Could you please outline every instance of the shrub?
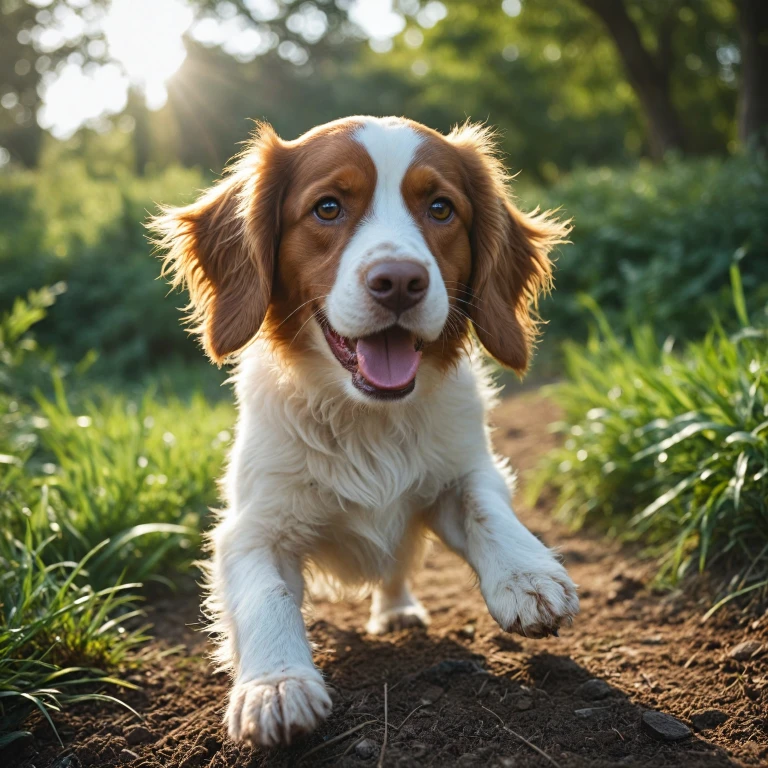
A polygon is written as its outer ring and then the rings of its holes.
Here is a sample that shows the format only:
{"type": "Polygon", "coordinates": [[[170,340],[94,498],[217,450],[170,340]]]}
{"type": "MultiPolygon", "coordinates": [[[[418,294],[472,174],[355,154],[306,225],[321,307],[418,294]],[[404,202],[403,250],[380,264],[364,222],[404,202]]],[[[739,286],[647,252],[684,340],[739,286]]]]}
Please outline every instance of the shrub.
{"type": "Polygon", "coordinates": [[[137,178],[123,171],[111,176],[99,176],[87,170],[83,161],[67,158],[34,171],[0,175],[0,270],[4,275],[0,287],[0,311],[9,309],[16,297],[43,283],[66,283],[68,289],[36,331],[41,344],[54,347],[63,362],[76,362],[93,349],[98,355],[97,371],[121,379],[134,379],[173,359],[201,361],[201,353],[181,327],[178,307],[184,304],[184,297],[166,298],[168,286],[159,279],[159,263],[152,256],[143,225],[156,202],[173,203],[188,198],[205,182],[197,172],[173,167],[151,177],[137,178]]]}
{"type": "Polygon", "coordinates": [[[768,298],[768,160],[765,155],[753,154],[721,159],[671,160],[662,165],[642,164],[626,171],[602,168],[574,172],[542,194],[528,189],[524,198],[543,207],[562,207],[562,215],[573,218],[572,244],[560,248],[555,276],[555,293],[542,303],[542,316],[549,321],[545,342],[566,339],[586,340],[587,326],[578,296],[587,294],[599,305],[613,327],[622,331],[639,324],[651,324],[661,336],[692,339],[701,338],[710,326],[713,312],[726,313],[729,305],[728,274],[735,253],[739,259],[745,290],[752,308],[760,308],[768,298]]]}
{"type": "Polygon", "coordinates": [[[585,347],[570,343],[564,348],[568,381],[553,388],[553,396],[563,407],[566,419],[558,426],[566,441],[546,458],[534,494],[546,483],[556,491],[560,516],[577,526],[591,524],[620,536],[645,540],[661,555],[661,576],[673,582],[690,572],[721,567],[737,574],[727,590],[731,593],[768,587],[768,325],[749,326],[738,272],[734,270],[734,292],[741,329],[730,337],[717,322],[703,341],[689,344],[677,355],[671,342],[659,347],[653,329],[646,325],[633,330],[631,345],[622,344],[604,314],[588,299],[599,328],[585,347]]]}

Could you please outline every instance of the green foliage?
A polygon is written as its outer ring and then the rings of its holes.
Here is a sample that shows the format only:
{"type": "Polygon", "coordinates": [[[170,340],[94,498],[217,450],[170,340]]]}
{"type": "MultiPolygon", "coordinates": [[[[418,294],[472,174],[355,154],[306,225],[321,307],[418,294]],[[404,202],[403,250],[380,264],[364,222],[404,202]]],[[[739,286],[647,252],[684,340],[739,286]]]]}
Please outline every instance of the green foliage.
{"type": "Polygon", "coordinates": [[[36,333],[42,346],[54,346],[64,362],[77,362],[93,349],[98,355],[97,370],[105,375],[134,379],[150,370],[159,360],[200,360],[199,351],[180,326],[178,307],[184,300],[167,298],[167,285],[158,279],[159,267],[146,238],[143,223],[158,202],[171,203],[189,199],[204,182],[196,172],[175,168],[141,179],[124,172],[102,175],[100,167],[90,168],[82,160],[62,155],[50,157],[44,167],[35,172],[0,174],[0,269],[4,275],[0,285],[0,310],[9,308],[16,297],[43,283],[65,283],[69,289],[51,309],[36,333]]]}
{"type": "Polygon", "coordinates": [[[51,354],[41,351],[27,331],[42,319],[55,299],[55,291],[45,289],[31,293],[27,301],[15,300],[11,311],[0,317],[0,553],[0,747],[25,734],[20,724],[32,708],[38,708],[53,726],[52,712],[82,700],[114,700],[102,691],[106,684],[123,684],[103,672],[133,661],[129,651],[145,638],[135,605],[138,579],[166,579],[188,569],[198,549],[202,518],[215,497],[215,477],[219,471],[233,414],[227,405],[210,406],[200,397],[161,400],[149,392],[138,402],[127,396],[85,386],[75,375],[66,380],[51,354]],[[52,397],[38,389],[53,380],[52,397]]]}
{"type": "Polygon", "coordinates": [[[540,204],[544,207],[562,207],[562,215],[573,218],[572,244],[559,249],[554,294],[542,303],[541,313],[549,322],[546,339],[585,338],[586,324],[578,296],[585,293],[598,303],[613,327],[622,331],[638,324],[651,323],[659,334],[685,338],[701,338],[711,324],[712,312],[725,312],[729,304],[728,275],[734,257],[739,258],[744,287],[752,308],[761,307],[768,298],[768,159],[760,154],[736,156],[724,162],[716,160],[672,160],[659,167],[644,163],[632,170],[590,169],[575,172],[542,194],[526,189],[523,195],[527,204],[540,204]]]}
{"type": "Polygon", "coordinates": [[[759,327],[749,326],[739,274],[735,267],[733,280],[736,311],[742,328],[729,336],[717,321],[703,341],[689,344],[678,355],[670,342],[660,347],[650,326],[635,327],[630,346],[619,341],[609,321],[590,298],[585,300],[598,325],[587,345],[566,344],[567,382],[556,386],[552,393],[566,414],[560,429],[565,438],[563,446],[552,452],[538,478],[537,493],[545,483],[556,489],[560,515],[576,526],[591,524],[621,536],[645,540],[661,555],[661,575],[674,582],[689,572],[722,567],[737,574],[729,586],[730,592],[768,587],[768,326],[763,315],[759,327]]]}
{"type": "Polygon", "coordinates": [[[131,624],[139,615],[131,589],[141,585],[127,584],[93,590],[86,567],[96,549],[78,563],[47,560],[51,540],[38,540],[29,525],[22,541],[6,534],[0,538],[0,701],[0,749],[28,733],[22,729],[23,719],[34,709],[39,710],[55,731],[52,715],[63,707],[82,701],[107,701],[121,703],[118,699],[101,691],[106,684],[133,687],[117,678],[107,676],[102,670],[116,667],[126,661],[128,652],[145,640],[142,628],[131,624]]]}

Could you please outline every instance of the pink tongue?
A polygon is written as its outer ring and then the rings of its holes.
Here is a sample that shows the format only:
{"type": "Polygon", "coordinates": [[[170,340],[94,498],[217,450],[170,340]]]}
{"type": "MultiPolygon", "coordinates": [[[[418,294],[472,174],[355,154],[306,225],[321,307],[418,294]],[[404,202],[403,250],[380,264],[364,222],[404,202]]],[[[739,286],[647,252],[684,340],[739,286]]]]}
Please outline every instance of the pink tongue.
{"type": "Polygon", "coordinates": [[[399,327],[394,327],[358,340],[356,347],[359,369],[364,378],[371,384],[380,389],[389,390],[404,389],[415,377],[421,360],[421,352],[414,349],[414,340],[411,333],[399,327]]]}

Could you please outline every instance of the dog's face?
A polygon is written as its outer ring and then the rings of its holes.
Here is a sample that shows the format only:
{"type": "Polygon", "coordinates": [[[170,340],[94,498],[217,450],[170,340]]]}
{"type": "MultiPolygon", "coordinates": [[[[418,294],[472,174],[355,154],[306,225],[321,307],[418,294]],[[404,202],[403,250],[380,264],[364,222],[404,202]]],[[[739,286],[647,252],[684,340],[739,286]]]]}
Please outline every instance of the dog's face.
{"type": "Polygon", "coordinates": [[[476,127],[459,128],[447,137],[404,119],[348,118],[315,129],[294,142],[283,142],[265,125],[227,177],[190,207],[168,211],[153,222],[176,283],[189,285],[193,318],[211,358],[218,362],[246,346],[259,332],[271,341],[276,352],[288,363],[313,357],[328,364],[353,398],[388,402],[405,399],[415,390],[420,369],[427,365],[442,371],[455,362],[465,344],[470,322],[485,349],[503,364],[520,372],[526,368],[536,328],[528,306],[551,279],[547,252],[565,236],[566,228],[545,216],[524,216],[507,200],[503,168],[495,158],[488,132],[476,127]]]}

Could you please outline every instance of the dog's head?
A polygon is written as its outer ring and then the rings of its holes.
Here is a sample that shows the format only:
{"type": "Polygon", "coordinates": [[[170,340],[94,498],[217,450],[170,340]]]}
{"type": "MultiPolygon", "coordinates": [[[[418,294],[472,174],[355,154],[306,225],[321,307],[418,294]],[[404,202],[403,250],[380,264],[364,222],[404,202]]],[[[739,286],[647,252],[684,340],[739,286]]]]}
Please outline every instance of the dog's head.
{"type": "Polygon", "coordinates": [[[500,363],[521,373],[526,369],[537,327],[531,306],[550,281],[551,269],[547,254],[565,235],[568,228],[545,215],[523,215],[507,198],[507,176],[495,153],[490,131],[469,125],[444,136],[407,119],[352,117],[316,128],[295,141],[283,141],[265,124],[225,177],[191,206],[166,211],[152,222],[174,283],[189,287],[190,316],[209,356],[218,363],[246,346],[261,333],[283,360],[324,359],[352,397],[365,400],[401,400],[415,390],[420,368],[447,370],[463,351],[471,323],[481,344],[500,363]]]}

